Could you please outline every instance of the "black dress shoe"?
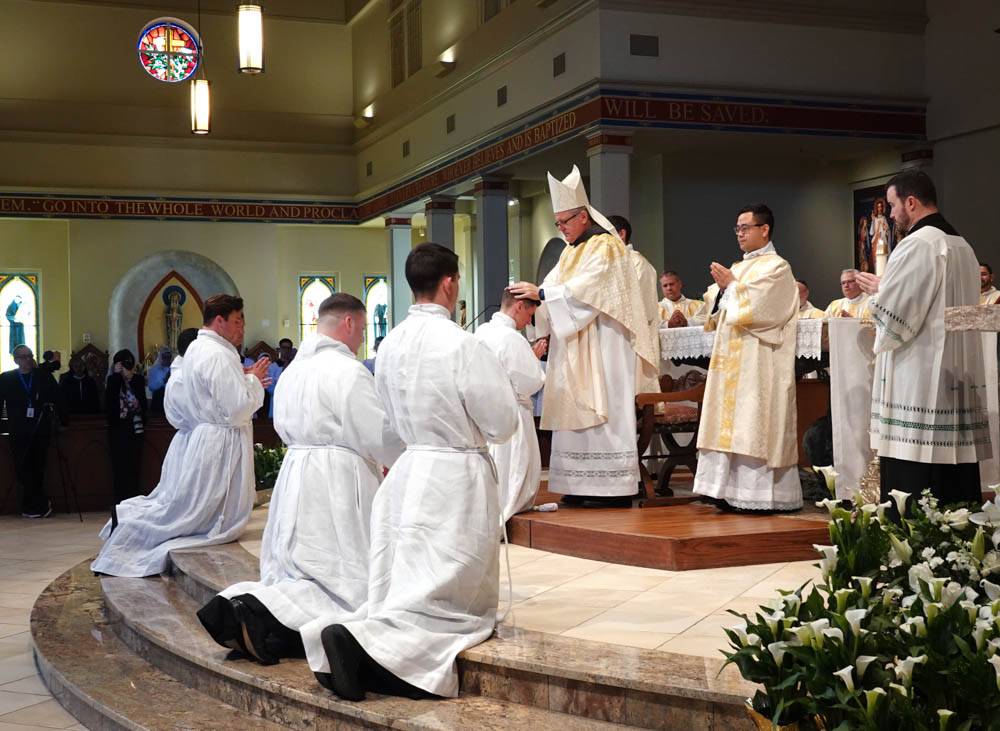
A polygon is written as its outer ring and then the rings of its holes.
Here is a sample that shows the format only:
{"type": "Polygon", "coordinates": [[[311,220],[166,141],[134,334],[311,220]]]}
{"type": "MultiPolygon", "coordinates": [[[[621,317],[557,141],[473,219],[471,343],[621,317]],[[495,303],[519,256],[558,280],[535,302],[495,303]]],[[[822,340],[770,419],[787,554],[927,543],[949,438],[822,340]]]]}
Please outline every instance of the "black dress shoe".
{"type": "Polygon", "coordinates": [[[582,505],[586,499],[584,496],[574,495],[563,495],[560,501],[563,504],[573,506],[582,505]]]}
{"type": "MultiPolygon", "coordinates": [[[[250,654],[243,643],[242,632],[231,603],[229,600],[217,595],[197,611],[196,615],[202,625],[217,643],[222,646],[238,652],[245,656],[250,654]]],[[[230,656],[226,659],[235,659],[230,656]]]]}
{"type": "Polygon", "coordinates": [[[273,665],[278,663],[279,658],[273,654],[268,646],[268,632],[264,622],[262,622],[248,604],[237,597],[230,601],[236,620],[239,624],[240,630],[241,644],[250,655],[263,665],[273,665]]]}
{"type": "Polygon", "coordinates": [[[361,701],[365,699],[365,689],[362,684],[360,674],[363,651],[359,643],[343,625],[330,625],[321,632],[321,641],[331,669],[329,676],[333,692],[344,700],[353,701],[361,701]]]}

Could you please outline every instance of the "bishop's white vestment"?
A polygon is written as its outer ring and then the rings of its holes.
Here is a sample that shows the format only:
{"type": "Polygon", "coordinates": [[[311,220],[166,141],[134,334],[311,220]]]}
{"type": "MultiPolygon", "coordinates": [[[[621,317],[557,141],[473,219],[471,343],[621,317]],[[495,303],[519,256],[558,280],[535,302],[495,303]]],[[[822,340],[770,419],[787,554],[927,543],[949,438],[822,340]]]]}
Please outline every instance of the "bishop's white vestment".
{"type": "Polygon", "coordinates": [[[501,312],[494,314],[489,322],[480,326],[474,334],[493,352],[509,379],[519,406],[519,424],[513,436],[501,444],[490,444],[489,451],[497,467],[501,513],[504,523],[513,515],[531,508],[540,483],[541,471],[541,459],[533,415],[532,397],[544,384],[545,375],[539,360],[525,338],[516,330],[514,319],[501,312]]]}
{"type": "Polygon", "coordinates": [[[672,301],[665,297],[659,301],[658,308],[661,321],[667,323],[676,311],[680,311],[690,325],[696,324],[691,322],[692,318],[696,318],[701,315],[705,305],[705,301],[694,299],[690,299],[682,295],[678,300],[672,301]]]}
{"type": "Polygon", "coordinates": [[[263,404],[264,390],[258,378],[245,373],[238,352],[229,342],[211,330],[201,329],[187,350],[181,370],[192,425],[172,500],[156,504],[133,519],[122,521],[107,540],[91,567],[93,571],[115,576],[142,577],[161,573],[167,569],[170,550],[231,542],[239,537],[250,518],[255,492],[251,416],[263,404]]]}
{"type": "Polygon", "coordinates": [[[307,657],[321,667],[327,662],[319,636],[325,626],[363,617],[368,588],[369,536],[371,505],[382,478],[382,466],[391,466],[404,450],[376,396],[374,378],[345,344],[318,333],[307,336],[300,345],[296,357],[283,371],[274,393],[274,426],[287,448],[272,495],[260,552],[260,581],[236,583],[219,594],[227,600],[248,593],[256,597],[282,625],[301,633],[307,657]]]}
{"type": "Polygon", "coordinates": [[[862,293],[852,299],[845,297],[832,301],[825,310],[825,316],[830,317],[847,316],[857,318],[863,318],[869,316],[869,294],[862,293]],[[844,311],[845,315],[841,314],[844,311]]]}
{"type": "Polygon", "coordinates": [[[641,389],[640,368],[655,375],[659,368],[659,341],[656,327],[651,327],[646,312],[655,310],[655,299],[645,304],[634,264],[626,247],[616,236],[592,230],[563,250],[558,263],[541,284],[544,300],[536,320],[540,331],[550,329],[550,339],[540,428],[553,430],[548,490],[569,495],[619,497],[635,495],[639,481],[635,396],[641,389]]]}
{"type": "Polygon", "coordinates": [[[800,306],[797,317],[800,319],[823,319],[827,316],[825,312],[815,307],[808,301],[800,306]]]}
{"type": "Polygon", "coordinates": [[[985,304],[994,305],[1000,303],[1000,291],[995,286],[991,285],[986,291],[981,291],[980,294],[979,304],[985,304]]]}
{"type": "Polygon", "coordinates": [[[389,332],[379,349],[376,389],[393,428],[407,447],[376,494],[372,510],[367,619],[343,624],[373,660],[399,678],[431,694],[450,697],[458,696],[457,654],[487,639],[494,628],[498,603],[501,521],[496,472],[486,444],[506,441],[514,434],[519,422],[518,406],[507,375],[487,346],[453,322],[445,308],[435,304],[411,305],[405,320],[389,332]]]}
{"type": "Polygon", "coordinates": [[[871,446],[883,458],[948,465],[979,462],[991,456],[987,396],[981,336],[978,332],[947,332],[944,327],[944,308],[979,304],[979,264],[973,248],[936,213],[918,221],[907,236],[893,250],[870,309],[876,325],[876,358],[872,397],[871,446]]]}
{"type": "Polygon", "coordinates": [[[797,468],[795,379],[794,368],[799,297],[792,269],[770,244],[746,255],[731,267],[735,280],[722,295],[714,321],[716,333],[709,369],[698,439],[699,456],[694,488],[696,493],[723,500],[737,508],[752,510],[789,510],[802,508],[802,497],[797,468]]]}
{"type": "MultiPolygon", "coordinates": [[[[157,504],[169,503],[174,497],[184,459],[188,439],[193,425],[183,383],[182,367],[183,356],[177,355],[170,365],[170,377],[165,388],[164,409],[167,420],[177,430],[172,438],[161,467],[160,481],[148,496],[135,496],[119,503],[114,507],[117,521],[124,521],[134,518],[157,504]]],[[[99,533],[101,539],[106,540],[112,531],[112,521],[109,520],[99,533]]]]}

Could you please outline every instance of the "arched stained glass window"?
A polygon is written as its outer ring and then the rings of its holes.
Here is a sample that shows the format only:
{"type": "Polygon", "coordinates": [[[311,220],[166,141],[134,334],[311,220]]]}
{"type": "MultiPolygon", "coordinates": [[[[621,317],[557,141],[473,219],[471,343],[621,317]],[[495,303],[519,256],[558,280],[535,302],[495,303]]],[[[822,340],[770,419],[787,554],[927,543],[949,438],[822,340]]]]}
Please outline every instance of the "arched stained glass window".
{"type": "Polygon", "coordinates": [[[12,354],[15,347],[24,344],[31,348],[36,358],[40,359],[38,338],[39,334],[38,293],[39,277],[37,273],[20,273],[0,272],[0,312],[4,316],[0,323],[0,370],[6,371],[16,367],[12,354]]]}
{"type": "Polygon", "coordinates": [[[374,357],[376,341],[387,334],[389,327],[389,292],[386,275],[364,275],[364,295],[363,299],[367,312],[368,323],[366,331],[364,355],[365,359],[374,357]]]}
{"type": "Polygon", "coordinates": [[[191,78],[197,69],[201,59],[199,38],[195,30],[185,23],[175,18],[164,17],[150,22],[141,31],[137,46],[139,61],[144,70],[158,80],[172,83],[181,82],[191,78]]]}
{"type": "Polygon", "coordinates": [[[337,292],[336,275],[301,275],[299,279],[299,309],[300,325],[299,342],[309,334],[315,333],[319,307],[323,300],[337,292]]]}

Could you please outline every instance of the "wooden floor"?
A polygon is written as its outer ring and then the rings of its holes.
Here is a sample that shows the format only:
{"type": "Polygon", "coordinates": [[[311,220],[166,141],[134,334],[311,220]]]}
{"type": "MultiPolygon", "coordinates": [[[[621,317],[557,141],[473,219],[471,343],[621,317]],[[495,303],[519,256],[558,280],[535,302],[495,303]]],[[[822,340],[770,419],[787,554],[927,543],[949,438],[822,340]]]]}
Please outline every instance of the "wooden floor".
{"type": "MultiPolygon", "coordinates": [[[[770,516],[727,513],[709,505],[687,502],[664,507],[602,508],[560,506],[556,512],[529,512],[514,516],[508,525],[511,543],[552,552],[613,563],[669,570],[686,570],[817,559],[813,544],[828,544],[829,538],[825,515],[811,512],[770,516]]],[[[544,484],[535,503],[557,502],[560,496],[544,491],[544,484]]]]}

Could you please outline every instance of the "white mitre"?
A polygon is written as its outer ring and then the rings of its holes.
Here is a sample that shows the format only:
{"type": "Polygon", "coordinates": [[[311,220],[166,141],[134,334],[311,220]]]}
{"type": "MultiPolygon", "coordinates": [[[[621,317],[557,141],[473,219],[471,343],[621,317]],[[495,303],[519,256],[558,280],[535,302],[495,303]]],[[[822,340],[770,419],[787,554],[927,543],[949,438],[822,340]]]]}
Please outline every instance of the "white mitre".
{"type": "Polygon", "coordinates": [[[587,209],[592,221],[609,232],[612,236],[621,241],[617,231],[606,217],[590,205],[579,169],[575,164],[569,175],[562,181],[557,180],[552,174],[548,172],[548,181],[553,212],[558,213],[583,207],[587,209]]]}

